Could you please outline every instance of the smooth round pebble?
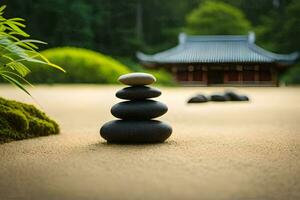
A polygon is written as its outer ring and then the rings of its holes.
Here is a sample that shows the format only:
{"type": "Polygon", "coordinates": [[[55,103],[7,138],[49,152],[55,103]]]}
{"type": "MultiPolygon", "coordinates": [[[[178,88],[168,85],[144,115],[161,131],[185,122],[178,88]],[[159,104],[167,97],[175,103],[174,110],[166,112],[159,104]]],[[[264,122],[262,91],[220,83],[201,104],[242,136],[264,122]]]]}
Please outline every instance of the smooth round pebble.
{"type": "Polygon", "coordinates": [[[239,96],[239,95],[232,91],[227,91],[226,93],[225,91],[225,96],[227,96],[230,101],[240,101],[239,96]]]}
{"type": "Polygon", "coordinates": [[[208,98],[205,96],[200,94],[198,95],[197,95],[193,97],[188,100],[188,103],[203,103],[208,102],[208,98]]]}
{"type": "Polygon", "coordinates": [[[244,95],[240,95],[235,93],[231,91],[227,91],[226,93],[225,91],[225,96],[227,96],[230,101],[249,101],[249,98],[248,97],[244,95]]]}
{"type": "Polygon", "coordinates": [[[244,95],[239,95],[239,101],[249,101],[249,100],[248,96],[244,95]]]}
{"type": "Polygon", "coordinates": [[[172,133],[172,128],[167,124],[157,120],[137,121],[119,120],[116,120],[105,123],[101,128],[100,131],[101,138],[102,137],[110,143],[159,143],[164,142],[168,138],[169,138],[172,133]]]}
{"type": "Polygon", "coordinates": [[[221,102],[228,101],[229,99],[226,95],[218,94],[214,94],[210,96],[210,100],[212,101],[221,102]]]}
{"type": "Polygon", "coordinates": [[[131,73],[123,75],[118,78],[118,81],[126,85],[136,86],[139,85],[149,85],[155,82],[156,82],[156,78],[152,75],[147,73],[142,73],[138,72],[140,73],[131,73]]]}
{"type": "Polygon", "coordinates": [[[130,87],[127,87],[117,91],[116,96],[117,97],[121,99],[136,100],[146,99],[149,98],[153,98],[157,97],[161,95],[161,91],[155,88],[153,88],[145,86],[134,86],[130,87]]]}
{"type": "Polygon", "coordinates": [[[168,109],[166,105],[160,102],[152,100],[140,100],[138,101],[126,101],[115,104],[111,109],[111,111],[112,115],[116,117],[121,119],[125,119],[142,120],[155,118],[161,116],[166,113],[168,109]]]}

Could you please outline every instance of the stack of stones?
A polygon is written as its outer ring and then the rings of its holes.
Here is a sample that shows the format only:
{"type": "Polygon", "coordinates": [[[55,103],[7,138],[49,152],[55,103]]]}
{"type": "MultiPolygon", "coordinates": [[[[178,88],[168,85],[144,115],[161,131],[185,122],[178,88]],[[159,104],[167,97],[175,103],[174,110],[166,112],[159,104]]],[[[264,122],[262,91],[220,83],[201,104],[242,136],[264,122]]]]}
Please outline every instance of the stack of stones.
{"type": "Polygon", "coordinates": [[[107,142],[114,143],[154,143],[163,142],[172,134],[172,128],[167,124],[157,120],[153,120],[153,118],[159,117],[165,114],[168,109],[166,105],[158,101],[150,100],[150,98],[154,98],[161,95],[161,91],[157,89],[146,86],[151,84],[156,81],[155,77],[150,74],[142,73],[131,73],[120,76],[118,80],[122,83],[130,86],[120,90],[116,93],[116,97],[127,100],[116,104],[111,108],[111,114],[121,120],[115,120],[108,122],[101,127],[100,134],[107,142]]]}

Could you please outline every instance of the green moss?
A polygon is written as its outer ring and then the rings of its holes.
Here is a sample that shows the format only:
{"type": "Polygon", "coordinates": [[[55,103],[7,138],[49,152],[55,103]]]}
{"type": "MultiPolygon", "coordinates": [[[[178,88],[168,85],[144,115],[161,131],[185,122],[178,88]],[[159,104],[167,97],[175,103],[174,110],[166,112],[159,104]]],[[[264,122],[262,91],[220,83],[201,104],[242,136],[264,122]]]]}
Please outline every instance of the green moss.
{"type": "Polygon", "coordinates": [[[32,105],[27,104],[18,102],[17,101],[7,100],[0,97],[0,143],[1,143],[13,140],[19,140],[29,138],[54,134],[59,134],[59,127],[57,123],[49,118],[47,115],[36,108],[32,105]]]}

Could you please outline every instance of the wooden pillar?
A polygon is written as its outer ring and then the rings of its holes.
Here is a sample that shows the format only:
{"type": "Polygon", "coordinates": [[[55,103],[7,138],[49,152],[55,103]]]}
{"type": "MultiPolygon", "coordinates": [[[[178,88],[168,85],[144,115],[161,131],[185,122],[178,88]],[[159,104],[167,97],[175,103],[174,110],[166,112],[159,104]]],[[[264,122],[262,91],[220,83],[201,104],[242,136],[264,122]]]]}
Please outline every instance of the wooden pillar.
{"type": "Polygon", "coordinates": [[[177,71],[178,71],[176,66],[174,65],[173,64],[171,71],[172,69],[172,73],[174,80],[178,81],[177,75],[177,71]]]}
{"type": "Polygon", "coordinates": [[[207,75],[208,77],[207,73],[207,69],[208,71],[207,66],[202,66],[202,78],[203,84],[208,85],[208,80],[207,75]]]}
{"type": "Polygon", "coordinates": [[[243,83],[243,67],[241,65],[237,65],[236,69],[238,72],[238,83],[241,84],[243,83]]]}
{"type": "Polygon", "coordinates": [[[254,71],[255,74],[254,75],[255,83],[258,84],[259,84],[259,67],[257,64],[254,68],[255,72],[254,71]]]}
{"type": "Polygon", "coordinates": [[[194,66],[190,65],[189,67],[188,65],[188,81],[190,82],[194,81],[193,80],[194,73],[193,75],[194,71],[194,66]]]}
{"type": "Polygon", "coordinates": [[[274,67],[271,68],[272,83],[274,86],[278,86],[279,82],[278,84],[278,78],[277,74],[278,76],[277,69],[274,67]]]}
{"type": "Polygon", "coordinates": [[[229,79],[228,74],[228,70],[229,68],[228,67],[224,67],[224,77],[223,81],[224,79],[224,84],[228,83],[229,79]]]}

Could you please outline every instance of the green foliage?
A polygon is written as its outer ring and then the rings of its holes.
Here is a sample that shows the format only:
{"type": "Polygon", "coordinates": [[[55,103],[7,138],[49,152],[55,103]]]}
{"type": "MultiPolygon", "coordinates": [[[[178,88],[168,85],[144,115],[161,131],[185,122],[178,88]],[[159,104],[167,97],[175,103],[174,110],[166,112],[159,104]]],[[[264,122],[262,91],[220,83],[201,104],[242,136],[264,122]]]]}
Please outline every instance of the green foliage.
{"type": "Polygon", "coordinates": [[[292,51],[299,51],[300,49],[300,36],[299,38],[300,32],[300,1],[298,0],[294,0],[286,9],[286,18],[284,22],[283,23],[283,28],[282,32],[281,37],[285,39],[283,43],[281,43],[280,49],[287,52],[292,51]]]}
{"type": "Polygon", "coordinates": [[[300,63],[297,64],[297,65],[289,69],[282,77],[280,81],[285,84],[288,85],[300,85],[300,63]]]}
{"type": "Polygon", "coordinates": [[[18,39],[21,38],[26,38],[30,36],[21,29],[26,26],[21,22],[25,21],[21,18],[15,18],[7,19],[3,17],[5,6],[1,6],[0,9],[0,77],[9,82],[15,85],[19,88],[25,92],[30,95],[21,82],[29,83],[23,78],[31,71],[26,66],[25,62],[33,63],[37,63],[42,64],[56,68],[65,71],[57,65],[51,63],[44,57],[36,51],[39,48],[33,43],[40,43],[44,44],[46,43],[37,40],[27,39],[18,39]]]}
{"type": "Polygon", "coordinates": [[[110,57],[97,52],[85,49],[72,47],[62,47],[60,48],[55,48],[46,50],[41,53],[50,60],[50,61],[59,65],[66,69],[67,73],[63,74],[53,74],[56,72],[53,70],[49,70],[40,65],[31,65],[32,73],[28,75],[28,79],[32,82],[37,83],[116,83],[117,78],[123,74],[131,72],[127,67],[116,60],[110,57]]]}
{"type": "Polygon", "coordinates": [[[202,9],[205,4],[213,4],[218,6],[207,10],[215,10],[214,14],[210,12],[194,20],[202,20],[205,26],[208,20],[210,31],[200,28],[198,33],[205,34],[211,33],[216,34],[244,34],[251,28],[244,15],[250,20],[256,33],[258,44],[270,50],[280,53],[289,53],[292,51],[299,51],[300,37],[298,37],[300,30],[299,21],[300,17],[299,4],[300,0],[265,0],[261,1],[255,0],[215,0],[212,2],[208,0],[174,0],[170,1],[152,0],[53,0],[49,1],[41,0],[2,0],[3,3],[9,5],[5,13],[12,16],[16,15],[28,19],[27,28],[28,33],[35,38],[39,38],[49,42],[49,47],[66,46],[74,46],[93,49],[115,57],[129,57],[131,60],[135,55],[135,51],[143,51],[149,53],[154,53],[171,47],[175,45],[177,41],[177,36],[186,24],[185,16],[190,15],[193,10],[201,3],[202,9]],[[142,14],[138,17],[138,4],[142,9],[142,14]],[[240,10],[232,9],[232,5],[240,10]],[[142,22],[138,27],[138,21],[142,22]]]}
{"type": "Polygon", "coordinates": [[[58,48],[54,48],[43,51],[42,54],[52,62],[62,66],[67,72],[63,74],[58,74],[54,75],[55,71],[36,64],[30,65],[30,69],[34,72],[28,75],[28,80],[34,83],[110,83],[117,83],[118,76],[135,71],[142,71],[154,74],[157,78],[159,84],[168,85],[173,85],[174,83],[169,73],[162,70],[158,71],[154,70],[146,70],[141,66],[127,58],[118,58],[122,61],[120,62],[110,57],[94,51],[81,48],[71,47],[62,47],[58,48]]]}
{"type": "Polygon", "coordinates": [[[205,35],[216,34],[216,35],[221,34],[246,34],[251,28],[250,22],[246,19],[243,13],[239,9],[227,4],[220,2],[206,1],[198,6],[199,7],[194,10],[188,15],[186,19],[187,23],[186,29],[188,33],[193,34],[201,34],[205,35]]]}
{"type": "MultiPolygon", "coordinates": [[[[8,15],[15,15],[28,19],[27,25],[28,31],[33,37],[48,41],[49,47],[66,46],[74,46],[91,49],[115,56],[129,56],[133,58],[137,50],[153,53],[169,48],[176,44],[178,34],[185,25],[185,16],[205,0],[174,0],[170,1],[152,0],[116,0],[112,1],[106,0],[53,0],[49,1],[41,0],[2,0],[3,3],[9,5],[6,11],[8,15]],[[141,4],[142,12],[141,18],[142,26],[142,33],[139,39],[137,34],[138,26],[138,11],[138,4],[141,4]]],[[[284,48],[291,48],[283,50],[289,52],[297,47],[298,43],[293,44],[294,39],[298,41],[299,36],[295,38],[293,32],[298,32],[300,28],[292,21],[299,19],[299,12],[292,11],[299,0],[265,0],[261,1],[255,0],[213,0],[219,3],[225,3],[238,8],[244,13],[254,26],[273,26],[268,34],[257,38],[261,42],[267,42],[269,46],[273,48],[274,44],[278,44],[275,50],[279,52],[284,48]],[[289,21],[295,25],[286,25],[294,27],[286,31],[283,27],[289,21]],[[292,19],[286,15],[293,15],[293,20],[292,19]],[[284,31],[286,34],[278,34],[284,31]],[[270,20],[263,20],[267,17],[270,20]]],[[[225,26],[223,18],[212,25],[217,26],[225,26]]],[[[220,16],[217,11],[214,15],[220,16]]],[[[231,20],[234,24],[236,19],[231,20]]],[[[248,30],[241,32],[246,33],[248,30]]]]}
{"type": "Polygon", "coordinates": [[[59,128],[58,124],[32,105],[21,103],[16,101],[8,100],[0,98],[0,143],[9,141],[14,140],[19,140],[29,138],[54,134],[59,134],[59,128]]]}
{"type": "Polygon", "coordinates": [[[184,16],[201,0],[174,0],[170,1],[152,0],[53,0],[49,1],[41,0],[30,1],[18,0],[1,0],[8,5],[8,14],[15,15],[28,19],[28,31],[34,37],[49,42],[49,47],[66,46],[73,46],[92,49],[113,56],[128,56],[133,58],[137,50],[158,51],[176,44],[177,35],[181,30],[184,23],[184,16]],[[141,20],[142,27],[140,36],[137,32],[138,26],[137,20],[138,4],[141,4],[142,11],[141,20]]]}

